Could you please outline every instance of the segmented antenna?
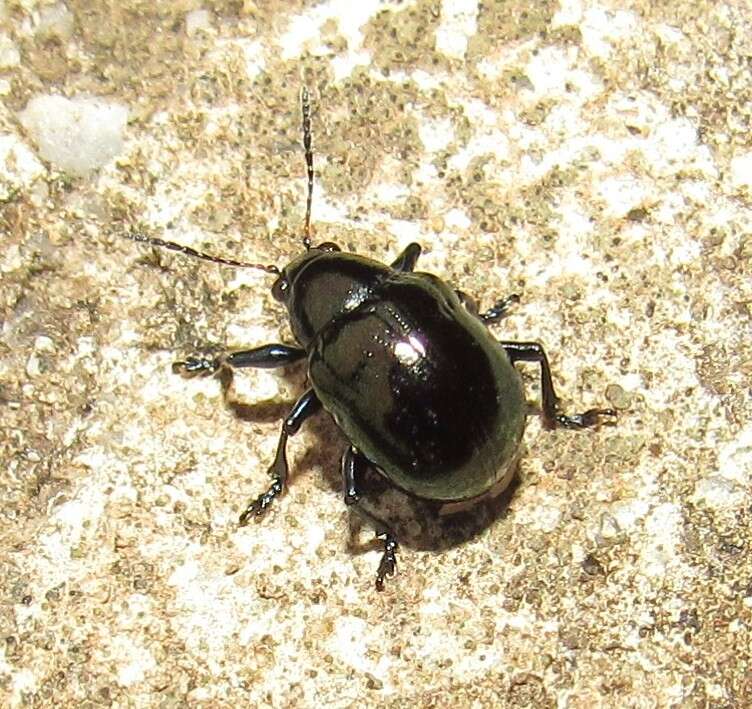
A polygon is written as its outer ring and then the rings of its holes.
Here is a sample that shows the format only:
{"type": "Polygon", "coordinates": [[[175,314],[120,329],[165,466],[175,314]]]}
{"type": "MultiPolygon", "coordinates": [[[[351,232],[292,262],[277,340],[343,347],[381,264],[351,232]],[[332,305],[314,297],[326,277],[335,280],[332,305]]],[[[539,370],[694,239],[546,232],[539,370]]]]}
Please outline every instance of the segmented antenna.
{"type": "Polygon", "coordinates": [[[303,243],[307,251],[311,246],[311,219],[312,199],[314,180],[314,174],[312,144],[311,121],[311,112],[309,98],[309,94],[307,87],[303,86],[301,90],[302,123],[303,133],[303,145],[305,152],[305,157],[307,172],[308,186],[305,225],[303,243]]]}
{"type": "Polygon", "coordinates": [[[280,269],[276,266],[245,262],[211,255],[177,243],[150,236],[137,232],[132,232],[123,234],[124,237],[136,242],[148,244],[157,247],[172,250],[183,254],[215,263],[236,267],[257,269],[275,275],[280,275],[280,269]]]}

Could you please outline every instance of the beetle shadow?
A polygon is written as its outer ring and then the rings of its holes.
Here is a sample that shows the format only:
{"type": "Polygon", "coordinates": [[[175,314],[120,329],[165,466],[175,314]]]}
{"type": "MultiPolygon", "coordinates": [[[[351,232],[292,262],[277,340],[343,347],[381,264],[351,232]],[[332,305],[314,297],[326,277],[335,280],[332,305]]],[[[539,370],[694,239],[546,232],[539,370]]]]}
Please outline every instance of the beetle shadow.
{"type": "MultiPolygon", "coordinates": [[[[223,367],[216,375],[220,383],[222,392],[222,398],[224,405],[234,416],[243,421],[262,423],[282,422],[294,406],[296,400],[268,400],[249,403],[238,399],[233,389],[234,374],[232,370],[223,367]]],[[[299,378],[301,382],[305,378],[292,370],[284,372],[284,377],[296,384],[299,378]]]]}
{"type": "Polygon", "coordinates": [[[361,501],[351,511],[348,550],[354,553],[364,553],[384,546],[378,538],[364,543],[360,541],[362,529],[373,529],[373,523],[369,517],[379,520],[396,538],[401,546],[422,551],[444,551],[464,544],[482,534],[487,528],[508,515],[510,502],[519,484],[516,468],[510,483],[498,494],[467,502],[462,509],[447,511],[447,506],[437,502],[416,498],[390,485],[377,471],[369,469],[361,501]],[[361,514],[358,507],[362,507],[366,515],[361,514]]]}
{"type": "MultiPolygon", "coordinates": [[[[423,551],[440,551],[459,546],[480,535],[490,526],[507,515],[509,503],[519,483],[516,470],[509,485],[498,494],[468,503],[465,509],[447,512],[445,505],[411,496],[391,484],[370,465],[364,475],[361,501],[349,510],[349,535],[346,545],[350,553],[361,554],[383,547],[383,542],[374,535],[381,530],[374,528],[373,520],[378,520],[394,534],[401,546],[423,551]],[[373,529],[374,539],[364,542],[360,541],[363,533],[373,529]]],[[[315,441],[315,445],[309,445],[290,467],[290,481],[316,467],[321,468],[323,481],[344,508],[341,457],[350,444],[330,416],[324,411],[305,422],[305,428],[315,441]]],[[[229,370],[221,370],[217,375],[221,385],[224,404],[236,417],[244,421],[267,423],[281,422],[291,411],[295,400],[279,400],[250,403],[236,399],[232,386],[234,374],[229,370]]],[[[291,368],[283,374],[301,392],[305,387],[305,373],[291,368]]]]}

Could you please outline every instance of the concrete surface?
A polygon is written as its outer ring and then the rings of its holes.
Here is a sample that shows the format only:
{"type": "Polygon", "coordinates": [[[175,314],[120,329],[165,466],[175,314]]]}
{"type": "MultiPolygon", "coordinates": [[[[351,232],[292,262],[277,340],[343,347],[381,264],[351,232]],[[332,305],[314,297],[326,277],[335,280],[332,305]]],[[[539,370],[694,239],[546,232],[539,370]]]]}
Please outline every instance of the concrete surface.
{"type": "MultiPolygon", "coordinates": [[[[0,1],[0,308],[0,488],[0,705],[13,706],[743,707],[752,704],[751,407],[752,219],[752,12],[747,2],[520,2],[344,2],[69,0],[0,1]],[[497,502],[447,524],[386,490],[380,505],[406,514],[398,574],[380,595],[372,587],[379,552],[341,501],[338,466],[345,440],[323,416],[291,441],[292,486],[261,524],[238,529],[237,514],[265,486],[281,418],[305,385],[303,372],[245,372],[231,380],[184,381],[170,373],[170,362],[203,346],[234,347],[291,339],[284,312],[270,296],[268,275],[214,266],[136,245],[119,237],[133,227],[216,253],[284,265],[299,250],[305,195],[298,96],[304,82],[313,94],[317,183],[314,205],[315,237],[382,259],[417,239],[426,249],[420,264],[488,304],[496,297],[519,291],[523,300],[494,332],[505,339],[540,339],[548,349],[560,393],[568,410],[608,404],[622,411],[617,425],[583,433],[547,432],[530,416],[516,488],[497,502]],[[44,161],[17,117],[35,96],[92,96],[128,107],[123,151],[97,172],[77,178],[44,161]]],[[[524,368],[530,401],[538,399],[536,371],[524,368]]]]}

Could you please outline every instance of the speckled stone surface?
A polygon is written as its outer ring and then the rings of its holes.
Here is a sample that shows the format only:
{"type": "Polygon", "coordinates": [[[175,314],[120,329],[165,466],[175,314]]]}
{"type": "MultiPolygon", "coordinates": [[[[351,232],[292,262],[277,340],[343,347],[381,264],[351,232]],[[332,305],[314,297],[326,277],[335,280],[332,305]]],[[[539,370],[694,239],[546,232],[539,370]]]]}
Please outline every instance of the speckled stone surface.
{"type": "MultiPolygon", "coordinates": [[[[69,0],[0,0],[0,31],[0,702],[3,706],[538,707],[740,707],[752,705],[752,392],[752,81],[752,10],[747,2],[475,2],[252,2],[248,0],[69,0]],[[284,311],[269,295],[270,276],[224,268],[145,248],[119,237],[131,228],[237,258],[284,264],[298,251],[306,198],[298,95],[304,82],[313,92],[317,183],[314,205],[315,236],[382,260],[417,239],[426,249],[420,264],[487,304],[514,291],[523,300],[494,332],[503,338],[544,342],[568,410],[608,404],[620,410],[619,424],[581,433],[543,431],[538,416],[530,416],[516,487],[498,502],[441,525],[388,490],[380,498],[385,509],[408,510],[398,572],[381,595],[372,587],[379,551],[342,502],[338,467],[345,440],[324,416],[291,440],[292,485],[261,523],[239,529],[236,516],[265,487],[281,419],[305,384],[301,369],[280,373],[248,370],[233,378],[186,381],[171,374],[170,362],[205,346],[238,347],[291,339],[284,311]],[[45,160],[18,118],[34,96],[94,97],[128,109],[122,150],[100,170],[75,178],[45,160]]],[[[524,367],[529,400],[539,399],[535,368],[524,367]]]]}

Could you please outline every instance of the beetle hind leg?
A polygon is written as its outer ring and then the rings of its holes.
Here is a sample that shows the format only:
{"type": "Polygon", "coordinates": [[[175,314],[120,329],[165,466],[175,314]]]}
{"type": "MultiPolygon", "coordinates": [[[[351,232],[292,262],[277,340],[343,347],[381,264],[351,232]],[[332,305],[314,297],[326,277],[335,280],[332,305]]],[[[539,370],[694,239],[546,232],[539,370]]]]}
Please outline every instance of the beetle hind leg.
{"type": "Polygon", "coordinates": [[[561,427],[571,429],[582,429],[596,426],[602,417],[617,417],[617,412],[613,409],[606,409],[594,408],[579,414],[567,415],[560,412],[558,406],[558,399],[553,384],[549,362],[544,349],[539,343],[531,342],[514,342],[506,341],[500,343],[506,352],[513,364],[518,361],[539,363],[541,368],[541,393],[544,422],[549,428],[561,427]]]}
{"type": "Polygon", "coordinates": [[[377,537],[383,541],[385,547],[377,570],[375,586],[378,591],[383,590],[385,578],[393,576],[396,571],[396,553],[398,546],[398,542],[386,523],[376,517],[357,504],[361,497],[360,482],[369,462],[355,447],[349,447],[345,452],[342,458],[342,470],[344,489],[344,500],[346,505],[353,508],[362,518],[375,527],[377,537]]]}
{"type": "Polygon", "coordinates": [[[259,517],[263,515],[274,499],[282,493],[286,485],[289,470],[286,453],[286,446],[288,438],[298,432],[303,422],[318,411],[321,405],[313,390],[309,389],[300,397],[283,423],[274,460],[268,471],[272,479],[272,483],[268,490],[251,502],[240,516],[239,521],[240,526],[246,525],[251,517],[259,517]]]}

